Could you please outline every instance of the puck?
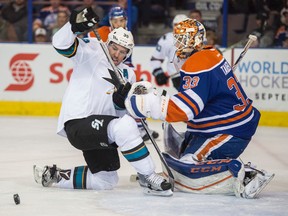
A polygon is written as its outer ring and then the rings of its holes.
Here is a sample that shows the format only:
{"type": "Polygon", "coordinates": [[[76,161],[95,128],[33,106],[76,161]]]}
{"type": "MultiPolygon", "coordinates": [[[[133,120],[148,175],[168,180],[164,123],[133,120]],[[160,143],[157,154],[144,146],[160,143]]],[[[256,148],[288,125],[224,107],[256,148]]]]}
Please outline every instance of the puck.
{"type": "Polygon", "coordinates": [[[13,196],[15,204],[17,205],[20,204],[20,198],[18,194],[14,194],[13,196]]]}

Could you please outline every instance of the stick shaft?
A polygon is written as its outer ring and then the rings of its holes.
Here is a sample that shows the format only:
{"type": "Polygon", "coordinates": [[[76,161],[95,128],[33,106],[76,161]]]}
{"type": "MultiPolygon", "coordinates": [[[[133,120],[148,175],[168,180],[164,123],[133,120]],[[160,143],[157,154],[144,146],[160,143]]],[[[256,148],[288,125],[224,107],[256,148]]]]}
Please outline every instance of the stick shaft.
{"type": "Polygon", "coordinates": [[[250,47],[255,40],[254,37],[249,37],[249,39],[246,44],[243,50],[238,58],[232,67],[232,69],[234,72],[237,67],[239,63],[243,58],[244,56],[247,52],[250,47]]]}

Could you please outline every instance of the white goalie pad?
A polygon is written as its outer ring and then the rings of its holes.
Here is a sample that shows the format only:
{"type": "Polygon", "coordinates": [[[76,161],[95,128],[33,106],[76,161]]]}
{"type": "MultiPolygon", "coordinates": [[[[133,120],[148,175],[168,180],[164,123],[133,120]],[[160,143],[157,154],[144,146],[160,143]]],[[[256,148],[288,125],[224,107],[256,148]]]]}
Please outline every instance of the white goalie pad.
{"type": "Polygon", "coordinates": [[[219,160],[211,160],[203,162],[199,162],[194,164],[189,163],[185,163],[177,159],[166,153],[162,153],[175,178],[175,187],[179,190],[185,192],[203,194],[213,194],[234,195],[234,191],[235,183],[240,182],[239,178],[243,180],[244,171],[244,167],[240,161],[236,160],[227,159],[219,160]]]}

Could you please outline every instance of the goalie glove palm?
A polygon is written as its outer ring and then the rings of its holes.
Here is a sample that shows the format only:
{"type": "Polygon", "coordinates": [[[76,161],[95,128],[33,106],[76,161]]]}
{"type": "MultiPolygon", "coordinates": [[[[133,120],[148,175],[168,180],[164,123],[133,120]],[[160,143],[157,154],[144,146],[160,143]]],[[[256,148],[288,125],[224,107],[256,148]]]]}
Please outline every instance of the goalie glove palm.
{"type": "Polygon", "coordinates": [[[160,96],[158,95],[156,90],[155,89],[146,94],[140,94],[142,95],[134,94],[130,95],[126,98],[125,103],[126,108],[132,117],[137,118],[144,118],[148,117],[149,118],[165,120],[167,113],[167,109],[168,105],[169,97],[164,95],[160,96]]]}
{"type": "Polygon", "coordinates": [[[90,7],[79,10],[73,10],[70,17],[71,28],[72,32],[77,34],[82,33],[90,29],[99,22],[99,18],[92,9],[91,7],[90,7]]]}

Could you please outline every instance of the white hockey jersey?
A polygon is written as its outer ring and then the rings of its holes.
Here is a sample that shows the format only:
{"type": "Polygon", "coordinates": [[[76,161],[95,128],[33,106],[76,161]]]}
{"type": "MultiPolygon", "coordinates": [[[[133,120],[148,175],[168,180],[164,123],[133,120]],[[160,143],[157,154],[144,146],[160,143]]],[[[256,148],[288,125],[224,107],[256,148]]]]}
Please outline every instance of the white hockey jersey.
{"type": "MultiPolygon", "coordinates": [[[[111,78],[107,68],[113,70],[105,54],[100,45],[99,41],[95,38],[89,38],[79,39],[71,30],[71,25],[68,21],[53,37],[52,43],[57,52],[66,57],[71,58],[74,64],[73,71],[63,98],[61,109],[58,121],[58,125],[57,132],[59,135],[66,136],[66,133],[64,129],[64,123],[69,120],[85,118],[91,115],[106,115],[119,116],[119,114],[115,108],[112,99],[112,93],[115,86],[102,78],[105,77],[111,78]]],[[[136,81],[135,71],[122,63],[117,66],[126,80],[132,83],[136,81]]]]}
{"type": "Polygon", "coordinates": [[[167,69],[168,75],[173,75],[177,73],[181,68],[182,64],[183,65],[184,61],[179,59],[175,56],[176,48],[174,45],[174,41],[173,32],[169,32],[165,34],[158,40],[158,41],[155,49],[150,60],[150,65],[152,69],[152,71],[155,69],[162,67],[162,64],[166,59],[167,63],[167,69]]]}

